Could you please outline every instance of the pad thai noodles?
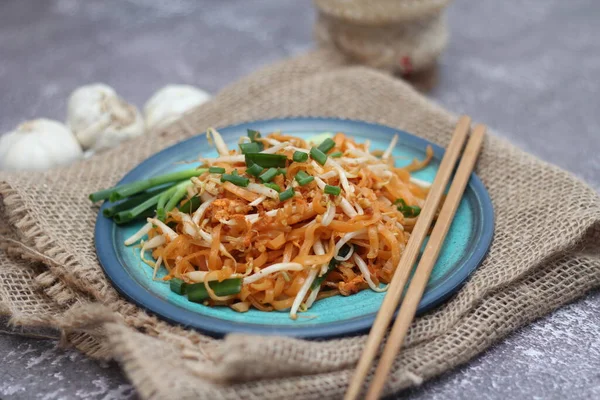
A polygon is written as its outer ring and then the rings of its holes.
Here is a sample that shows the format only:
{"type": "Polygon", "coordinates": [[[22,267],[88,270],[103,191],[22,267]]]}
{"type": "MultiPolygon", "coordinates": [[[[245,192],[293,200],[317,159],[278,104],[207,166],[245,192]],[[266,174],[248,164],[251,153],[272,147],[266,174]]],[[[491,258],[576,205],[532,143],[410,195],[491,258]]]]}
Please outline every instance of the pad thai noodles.
{"type": "Polygon", "coordinates": [[[263,311],[288,310],[292,320],[322,298],[338,295],[348,296],[363,290],[385,291],[399,262],[428,191],[427,185],[411,177],[411,172],[426,166],[434,152],[428,147],[426,157],[401,168],[395,167],[392,152],[399,138],[394,135],[385,151],[370,151],[370,142],[359,143],[342,133],[334,134],[317,144],[279,132],[264,136],[253,130],[239,140],[238,148],[230,149],[216,129],[208,129],[207,136],[218,152],[218,157],[200,159],[202,166],[177,183],[148,198],[154,201],[144,226],[126,241],[127,245],[139,245],[142,260],[154,268],[154,275],[163,266],[168,273],[162,280],[169,281],[172,290],[196,302],[211,306],[228,306],[241,313],[253,308],[263,311]]]}

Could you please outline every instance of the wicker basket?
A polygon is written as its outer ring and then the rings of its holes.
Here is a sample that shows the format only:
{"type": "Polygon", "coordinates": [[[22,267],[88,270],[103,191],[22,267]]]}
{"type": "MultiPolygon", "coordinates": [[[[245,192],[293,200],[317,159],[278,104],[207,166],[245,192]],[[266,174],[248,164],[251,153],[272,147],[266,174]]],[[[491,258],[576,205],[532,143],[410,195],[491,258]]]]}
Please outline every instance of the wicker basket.
{"type": "Polygon", "coordinates": [[[449,0],[374,0],[370,1],[352,0],[314,0],[318,10],[318,16],[315,28],[315,35],[320,45],[334,48],[359,63],[394,73],[408,74],[429,69],[446,46],[448,35],[443,12],[449,0]]]}

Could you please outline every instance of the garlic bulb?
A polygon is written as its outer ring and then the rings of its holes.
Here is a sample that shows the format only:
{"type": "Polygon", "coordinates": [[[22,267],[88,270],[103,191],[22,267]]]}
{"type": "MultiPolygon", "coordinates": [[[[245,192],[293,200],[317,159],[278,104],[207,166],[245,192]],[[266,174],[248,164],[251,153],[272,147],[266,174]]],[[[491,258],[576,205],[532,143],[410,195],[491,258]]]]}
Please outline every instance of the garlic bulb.
{"type": "Polygon", "coordinates": [[[197,88],[187,85],[167,85],[155,93],[146,103],[144,107],[145,122],[148,133],[153,130],[162,128],[177,119],[187,111],[211,99],[211,95],[197,88]]]}
{"type": "Polygon", "coordinates": [[[37,119],[20,124],[16,129],[0,137],[0,170],[44,170],[55,166],[68,164],[81,158],[83,153],[81,147],[72,133],[65,125],[59,122],[46,119],[37,119]]]}
{"type": "Polygon", "coordinates": [[[71,129],[84,149],[91,149],[96,151],[103,150],[116,146],[123,141],[144,134],[144,128],[143,119],[136,107],[126,102],[118,96],[114,89],[104,84],[91,84],[76,89],[71,95],[68,102],[68,124],[71,129]]]}

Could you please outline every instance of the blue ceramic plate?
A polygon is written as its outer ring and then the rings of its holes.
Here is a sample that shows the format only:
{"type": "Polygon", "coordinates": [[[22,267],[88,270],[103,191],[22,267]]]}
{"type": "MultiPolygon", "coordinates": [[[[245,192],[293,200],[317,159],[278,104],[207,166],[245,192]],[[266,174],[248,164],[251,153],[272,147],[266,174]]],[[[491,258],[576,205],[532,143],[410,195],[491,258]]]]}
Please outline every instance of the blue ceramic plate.
{"type": "MultiPolygon", "coordinates": [[[[311,338],[322,338],[355,334],[366,331],[372,324],[385,294],[366,290],[348,297],[336,296],[316,302],[311,309],[295,321],[290,319],[287,312],[264,312],[253,310],[241,314],[226,307],[210,307],[189,302],[185,297],[171,292],[167,283],[151,280],[153,270],[139,260],[139,251],[123,245],[124,240],[139,229],[143,223],[120,227],[99,213],[95,233],[97,254],[106,274],[121,294],[145,309],[169,321],[197,329],[213,336],[221,336],[231,332],[243,332],[259,334],[273,334],[311,338]]],[[[483,259],[492,241],[494,221],[492,204],[485,188],[474,174],[469,183],[418,310],[421,313],[439,304],[456,291],[483,259]]],[[[373,149],[385,149],[394,134],[399,133],[399,144],[392,154],[397,157],[397,165],[408,164],[414,157],[423,158],[427,144],[432,144],[435,154],[434,159],[428,167],[414,174],[419,179],[432,182],[443,153],[443,149],[415,136],[384,126],[357,121],[317,118],[295,118],[259,121],[232,126],[218,130],[231,148],[235,148],[239,137],[245,135],[247,127],[269,133],[278,130],[305,138],[326,132],[343,132],[361,141],[370,138],[373,149]]],[[[200,154],[209,157],[218,154],[208,145],[205,135],[200,135],[177,144],[149,158],[127,174],[121,183],[130,182],[181,168],[190,168],[189,164],[181,166],[180,161],[197,159],[200,154]]]]}

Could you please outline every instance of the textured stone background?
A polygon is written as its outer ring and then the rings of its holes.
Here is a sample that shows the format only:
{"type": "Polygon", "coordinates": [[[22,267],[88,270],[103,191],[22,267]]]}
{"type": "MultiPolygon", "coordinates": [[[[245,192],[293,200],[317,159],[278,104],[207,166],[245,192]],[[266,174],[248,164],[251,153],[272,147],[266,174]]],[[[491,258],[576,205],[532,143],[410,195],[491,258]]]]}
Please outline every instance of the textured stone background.
{"type": "MultiPolygon", "coordinates": [[[[64,119],[66,96],[79,85],[99,80],[115,87],[126,98],[139,106],[156,90],[168,83],[190,83],[212,92],[264,64],[310,49],[313,11],[308,1],[112,0],[51,0],[4,0],[0,1],[0,132],[8,131],[20,121],[34,117],[64,119]]],[[[597,0],[478,1],[456,0],[448,10],[452,41],[440,62],[438,85],[429,95],[455,113],[469,113],[521,147],[578,175],[596,188],[600,187],[600,4],[597,0]]],[[[596,292],[517,332],[470,363],[404,395],[411,399],[475,398],[482,399],[577,399],[600,398],[600,293],[596,292]]],[[[116,365],[93,362],[74,352],[57,349],[54,342],[0,334],[0,399],[135,399],[134,391],[116,365]]]]}

